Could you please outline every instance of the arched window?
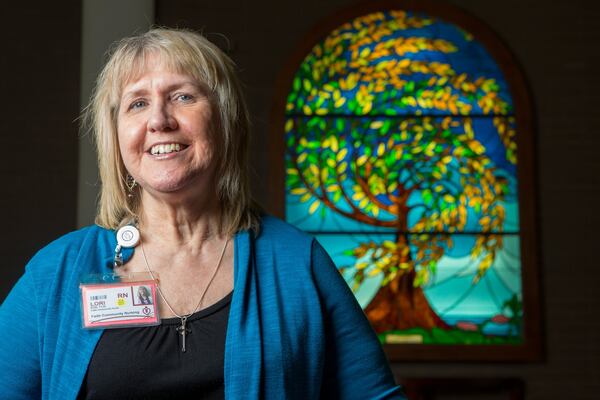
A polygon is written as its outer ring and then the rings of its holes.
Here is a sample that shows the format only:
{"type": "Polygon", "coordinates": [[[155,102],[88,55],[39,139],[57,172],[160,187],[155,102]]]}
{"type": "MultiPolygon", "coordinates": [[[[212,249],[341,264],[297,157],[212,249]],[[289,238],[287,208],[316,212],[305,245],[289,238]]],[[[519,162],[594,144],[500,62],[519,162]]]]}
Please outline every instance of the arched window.
{"type": "Polygon", "coordinates": [[[445,9],[425,4],[418,9],[403,7],[403,2],[370,5],[344,13],[344,20],[326,21],[318,34],[314,31],[302,55],[295,58],[282,84],[287,88],[285,104],[280,110],[283,119],[276,124],[285,164],[285,220],[316,236],[333,258],[392,357],[447,358],[456,353],[452,346],[462,346],[461,358],[531,358],[539,346],[531,341],[537,331],[535,256],[533,213],[530,111],[522,76],[501,44],[483,25],[454,9],[445,9]]]}

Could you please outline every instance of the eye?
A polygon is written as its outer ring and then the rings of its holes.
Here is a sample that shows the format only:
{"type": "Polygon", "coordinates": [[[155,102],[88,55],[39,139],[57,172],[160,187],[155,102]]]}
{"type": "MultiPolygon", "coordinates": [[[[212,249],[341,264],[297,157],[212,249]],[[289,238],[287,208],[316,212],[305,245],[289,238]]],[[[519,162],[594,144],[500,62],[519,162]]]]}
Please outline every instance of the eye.
{"type": "Polygon", "coordinates": [[[129,110],[132,110],[142,108],[146,106],[147,105],[146,101],[142,100],[137,100],[133,102],[132,102],[129,107],[129,110]]]}
{"type": "Polygon", "coordinates": [[[185,93],[175,94],[175,100],[183,102],[191,102],[194,98],[194,97],[188,94],[185,93]]]}

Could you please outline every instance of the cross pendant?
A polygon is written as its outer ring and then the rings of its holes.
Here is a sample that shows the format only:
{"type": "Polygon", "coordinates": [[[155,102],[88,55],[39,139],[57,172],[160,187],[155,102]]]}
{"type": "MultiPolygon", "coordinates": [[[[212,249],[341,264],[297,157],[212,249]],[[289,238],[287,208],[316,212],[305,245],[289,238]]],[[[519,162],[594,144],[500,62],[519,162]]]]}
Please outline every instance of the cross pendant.
{"type": "Polygon", "coordinates": [[[188,333],[191,333],[191,329],[186,327],[187,317],[182,317],[181,320],[181,325],[176,328],[177,332],[182,336],[182,352],[186,352],[186,337],[188,333]]]}

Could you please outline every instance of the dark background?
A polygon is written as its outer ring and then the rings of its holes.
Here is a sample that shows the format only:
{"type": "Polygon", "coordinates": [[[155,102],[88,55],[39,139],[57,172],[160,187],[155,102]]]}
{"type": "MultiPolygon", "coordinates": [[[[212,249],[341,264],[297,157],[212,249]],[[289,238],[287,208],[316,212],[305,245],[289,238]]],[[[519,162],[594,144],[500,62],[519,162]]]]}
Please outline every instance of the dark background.
{"type": "MultiPolygon", "coordinates": [[[[534,100],[536,128],[537,187],[531,187],[530,196],[537,196],[539,223],[541,301],[544,320],[544,356],[541,361],[529,363],[395,363],[393,367],[397,377],[519,377],[525,380],[528,399],[597,399],[600,395],[600,264],[597,259],[600,194],[600,159],[597,155],[600,144],[598,97],[600,90],[600,14],[590,1],[565,0],[549,1],[518,1],[446,0],[487,23],[511,49],[527,77],[534,100]]],[[[78,159],[77,117],[79,112],[81,1],[65,0],[59,2],[39,2],[35,6],[24,2],[9,2],[2,5],[0,73],[0,125],[5,151],[0,160],[0,179],[3,188],[0,203],[4,224],[1,243],[0,300],[6,295],[35,251],[56,237],[76,228],[78,159]]],[[[276,79],[281,69],[305,34],[321,19],[357,2],[346,0],[317,1],[233,0],[204,1],[160,0],[156,2],[156,21],[163,25],[197,28],[222,47],[229,48],[244,81],[254,125],[252,160],[255,193],[260,201],[269,208],[268,131],[276,79]]]]}
{"type": "Polygon", "coordinates": [[[79,92],[81,3],[76,0],[57,2],[40,2],[34,7],[28,1],[4,2],[0,6],[0,38],[2,46],[0,52],[0,131],[3,154],[0,158],[0,208],[3,221],[0,244],[0,302],[4,298],[23,270],[25,263],[38,249],[60,235],[76,228],[78,148],[77,124],[75,120],[79,112],[79,92]]]}

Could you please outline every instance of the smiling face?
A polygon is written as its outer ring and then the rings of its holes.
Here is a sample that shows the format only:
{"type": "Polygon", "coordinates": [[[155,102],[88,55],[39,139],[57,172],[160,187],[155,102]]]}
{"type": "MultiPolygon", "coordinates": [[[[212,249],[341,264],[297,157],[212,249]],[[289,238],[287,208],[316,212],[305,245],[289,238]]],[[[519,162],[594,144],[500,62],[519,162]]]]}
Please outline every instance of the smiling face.
{"type": "Polygon", "coordinates": [[[215,144],[213,138],[215,116],[206,90],[193,77],[169,70],[151,55],[145,69],[138,76],[126,83],[122,91],[117,120],[117,128],[120,151],[125,167],[143,189],[155,195],[192,192],[196,190],[205,190],[212,185],[215,161],[215,144]]]}

